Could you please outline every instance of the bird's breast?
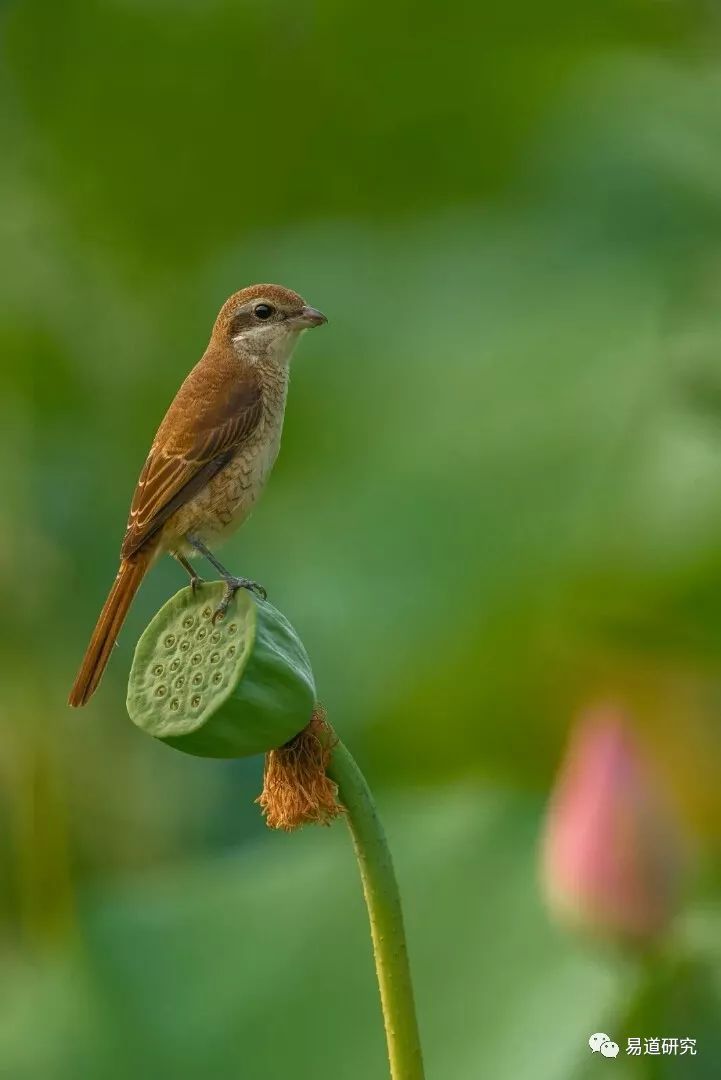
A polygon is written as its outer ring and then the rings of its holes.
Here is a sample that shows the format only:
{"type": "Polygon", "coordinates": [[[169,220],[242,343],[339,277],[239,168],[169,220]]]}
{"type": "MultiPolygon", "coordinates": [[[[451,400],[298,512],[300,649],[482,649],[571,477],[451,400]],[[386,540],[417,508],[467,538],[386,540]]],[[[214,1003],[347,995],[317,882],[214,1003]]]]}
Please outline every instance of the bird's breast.
{"type": "Polygon", "coordinates": [[[231,531],[241,525],[250,512],[265,486],[278,454],[280,446],[281,423],[273,423],[265,426],[263,433],[239,450],[234,457],[213,479],[208,486],[211,516],[216,518],[219,531],[231,531]]]}
{"type": "Polygon", "coordinates": [[[170,549],[188,553],[192,549],[182,540],[187,533],[194,533],[211,546],[239,528],[250,514],[266,483],[279,452],[282,429],[284,394],[282,400],[266,405],[262,423],[237,451],[233,458],[183,507],[175,514],[169,525],[166,544],[170,549]]]}

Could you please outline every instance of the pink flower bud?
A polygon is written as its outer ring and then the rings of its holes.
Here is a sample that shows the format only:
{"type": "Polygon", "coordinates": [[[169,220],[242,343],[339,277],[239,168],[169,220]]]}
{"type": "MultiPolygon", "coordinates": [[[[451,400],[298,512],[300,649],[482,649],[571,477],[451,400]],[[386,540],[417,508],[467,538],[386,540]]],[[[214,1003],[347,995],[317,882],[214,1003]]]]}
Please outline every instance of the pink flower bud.
{"type": "Polygon", "coordinates": [[[677,908],[685,860],[679,826],[667,800],[665,789],[620,709],[609,705],[596,707],[583,714],[574,730],[556,781],[547,816],[542,847],[542,882],[550,908],[561,920],[611,938],[642,943],[657,937],[667,926],[677,908]]]}

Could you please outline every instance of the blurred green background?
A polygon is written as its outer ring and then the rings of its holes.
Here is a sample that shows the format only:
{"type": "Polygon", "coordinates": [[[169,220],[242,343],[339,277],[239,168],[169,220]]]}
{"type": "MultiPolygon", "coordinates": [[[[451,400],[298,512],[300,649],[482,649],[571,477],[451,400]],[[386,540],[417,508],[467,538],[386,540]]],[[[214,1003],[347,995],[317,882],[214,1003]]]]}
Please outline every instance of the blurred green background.
{"type": "Polygon", "coordinates": [[[281,281],[329,314],[329,327],[306,337],[296,354],[282,454],[258,512],[224,551],[229,565],[263,583],[306,641],[324,704],[376,790],[401,877],[429,1080],[720,1075],[721,994],[721,20],[715,3],[648,0],[452,5],[368,0],[318,3],[142,0],[6,0],[0,6],[0,366],[1,541],[0,699],[0,1074],[13,1080],[145,1077],[366,1079],[385,1076],[385,1051],[360,888],[344,826],[287,836],[268,833],[255,806],[263,763],[189,759],[139,734],[124,714],[124,686],[139,631],[185,578],[168,559],[144,583],[98,696],[85,712],[71,713],[64,700],[113,574],[131,492],[158,420],[205,344],[217,309],[229,293],[253,281],[281,281]],[[535,867],[545,805],[573,716],[602,697],[629,711],[689,833],[696,869],[668,947],[682,958],[682,976],[647,978],[627,953],[592,946],[554,926],[541,901],[535,867]],[[697,1037],[696,1058],[592,1058],[587,1036],[607,1029],[623,1047],[627,1036],[697,1037]]]}

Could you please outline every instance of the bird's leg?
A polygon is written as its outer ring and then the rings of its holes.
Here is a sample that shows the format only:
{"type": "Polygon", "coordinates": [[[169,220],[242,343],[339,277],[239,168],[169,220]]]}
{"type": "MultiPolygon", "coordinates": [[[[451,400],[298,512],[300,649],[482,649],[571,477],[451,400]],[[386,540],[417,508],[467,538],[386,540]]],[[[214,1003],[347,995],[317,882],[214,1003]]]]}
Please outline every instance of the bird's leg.
{"type": "Polygon", "coordinates": [[[197,588],[204,583],[204,579],[198,575],[196,571],[192,565],[184,556],[179,553],[173,553],[174,557],[183,567],[190,576],[190,584],[194,595],[195,595],[197,588]]]}
{"type": "Polygon", "coordinates": [[[185,537],[191,545],[211,563],[221,576],[225,584],[225,591],[222,599],[215,611],[213,617],[214,623],[219,619],[224,617],[229,605],[235,594],[240,588],[244,588],[258,595],[260,599],[265,600],[267,596],[266,590],[259,584],[249,579],[234,576],[220,563],[202,541],[196,535],[188,533],[185,537]]]}

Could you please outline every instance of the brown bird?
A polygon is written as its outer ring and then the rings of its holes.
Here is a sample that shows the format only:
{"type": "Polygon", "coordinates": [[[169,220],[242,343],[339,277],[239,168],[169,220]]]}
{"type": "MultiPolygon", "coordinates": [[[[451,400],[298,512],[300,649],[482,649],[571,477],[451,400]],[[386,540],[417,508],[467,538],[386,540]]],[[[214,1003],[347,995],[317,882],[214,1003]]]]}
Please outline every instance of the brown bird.
{"type": "Polygon", "coordinates": [[[188,561],[189,556],[204,555],[226,582],[225,594],[213,618],[223,614],[238,588],[248,588],[265,597],[265,591],[253,581],[231,575],[207,548],[244,523],[263,488],[279,451],[287,391],[290,357],[302,331],[326,323],[326,317],[289,289],[269,284],[246,287],[230,297],[219,311],[206,351],[180,387],[157,432],[136,487],[123,543],[119,571],[96,625],[68,700],[71,706],[85,705],[97,688],[130,604],[146,572],[163,551],[173,555],[189,573],[194,588],[201,580],[188,561]]]}

